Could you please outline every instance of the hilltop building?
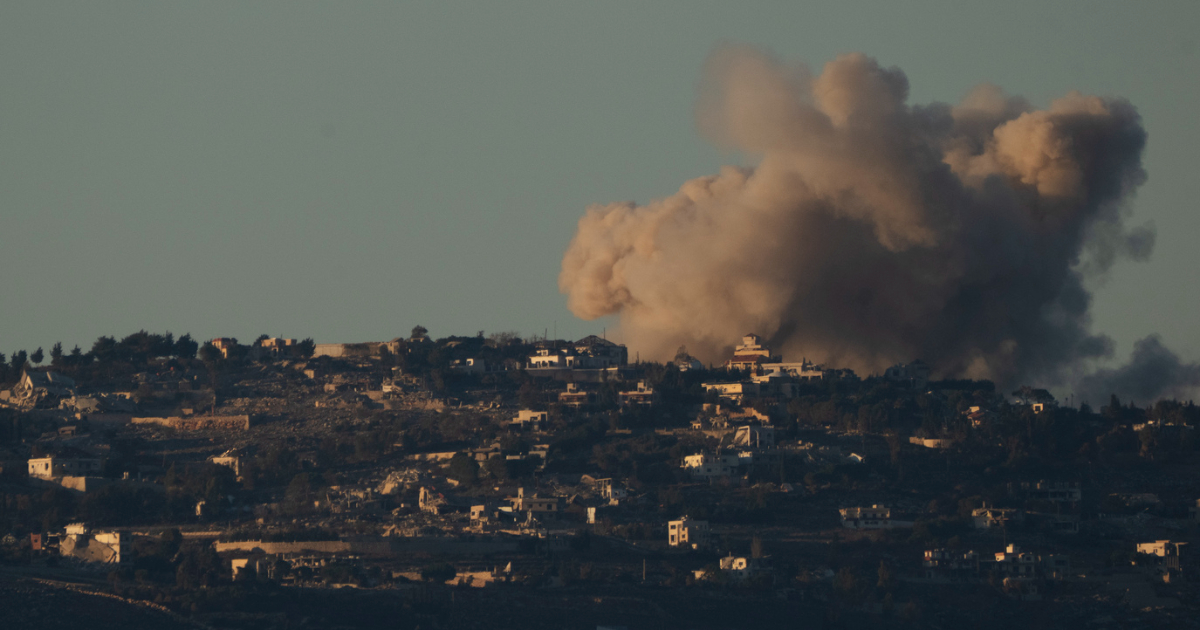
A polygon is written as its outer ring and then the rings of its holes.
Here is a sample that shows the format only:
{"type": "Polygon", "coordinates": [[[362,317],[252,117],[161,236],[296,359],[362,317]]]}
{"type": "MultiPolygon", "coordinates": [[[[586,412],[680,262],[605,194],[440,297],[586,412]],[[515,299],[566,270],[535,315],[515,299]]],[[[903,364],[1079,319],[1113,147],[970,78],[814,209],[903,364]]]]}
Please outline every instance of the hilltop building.
{"type": "Polygon", "coordinates": [[[932,368],[919,359],[908,364],[898,364],[885,370],[884,378],[890,381],[917,389],[924,389],[928,384],[932,368]]]}
{"type": "Polygon", "coordinates": [[[544,342],[528,360],[528,368],[533,369],[605,369],[621,367],[628,364],[628,352],[626,346],[592,335],[570,344],[559,342],[544,342]]]}
{"type": "Polygon", "coordinates": [[[726,363],[726,367],[732,369],[752,369],[764,363],[777,362],[779,357],[773,357],[769,348],[761,344],[761,338],[753,333],[749,333],[742,337],[742,344],[736,346],[733,357],[726,363]]]}

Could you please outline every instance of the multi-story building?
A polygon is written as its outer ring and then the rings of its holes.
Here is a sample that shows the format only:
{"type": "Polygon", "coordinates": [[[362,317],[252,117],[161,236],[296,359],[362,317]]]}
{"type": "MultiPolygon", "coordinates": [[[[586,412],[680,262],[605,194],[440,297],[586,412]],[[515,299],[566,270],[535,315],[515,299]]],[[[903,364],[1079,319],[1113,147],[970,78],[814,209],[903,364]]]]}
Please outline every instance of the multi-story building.
{"type": "Polygon", "coordinates": [[[740,463],[739,457],[735,454],[720,455],[705,453],[700,453],[693,455],[685,456],[682,467],[690,473],[693,478],[704,479],[727,477],[731,475],[740,463]]]}
{"type": "Polygon", "coordinates": [[[668,522],[668,542],[671,547],[688,547],[696,549],[708,546],[710,529],[708,522],[689,519],[686,515],[679,520],[668,522]]]}

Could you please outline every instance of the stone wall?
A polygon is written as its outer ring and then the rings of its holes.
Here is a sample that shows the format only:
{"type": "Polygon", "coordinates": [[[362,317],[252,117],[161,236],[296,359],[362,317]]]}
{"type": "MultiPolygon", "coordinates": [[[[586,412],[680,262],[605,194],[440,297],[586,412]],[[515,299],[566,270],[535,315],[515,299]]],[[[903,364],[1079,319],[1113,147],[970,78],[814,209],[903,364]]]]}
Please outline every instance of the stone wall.
{"type": "Polygon", "coordinates": [[[207,415],[205,416],[175,417],[150,417],[132,418],[131,423],[136,424],[154,424],[184,431],[203,430],[248,430],[251,425],[251,415],[229,415],[225,416],[207,415]]]}
{"type": "Polygon", "coordinates": [[[330,553],[352,553],[385,556],[419,553],[478,554],[515,552],[519,548],[516,541],[489,540],[481,541],[465,541],[450,537],[400,537],[391,539],[369,540],[274,542],[251,541],[223,542],[213,543],[218,553],[230,551],[250,551],[257,549],[269,554],[281,554],[305,552],[330,553]]]}

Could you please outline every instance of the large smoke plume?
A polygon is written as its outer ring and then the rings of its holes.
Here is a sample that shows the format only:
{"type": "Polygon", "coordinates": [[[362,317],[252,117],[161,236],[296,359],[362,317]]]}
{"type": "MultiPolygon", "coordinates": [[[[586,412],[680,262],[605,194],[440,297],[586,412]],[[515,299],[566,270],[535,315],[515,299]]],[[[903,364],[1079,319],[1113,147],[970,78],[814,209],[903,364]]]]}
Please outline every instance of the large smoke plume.
{"type": "Polygon", "coordinates": [[[1128,227],[1129,200],[1146,176],[1140,162],[1146,135],[1134,106],[1125,100],[1068,93],[1041,111],[986,84],[975,89],[958,105],[909,105],[906,75],[857,53],[828,62],[820,74],[781,64],[754,50],[726,47],[711,56],[697,106],[697,126],[713,143],[758,159],[754,168],[726,167],[718,174],[689,181],[676,194],[643,206],[625,202],[588,208],[563,259],[559,283],[572,311],[584,320],[619,313],[621,337],[646,357],[667,358],[683,343],[701,359],[720,361],[743,332],[756,331],[794,360],[802,356],[868,374],[921,357],[942,377],[990,378],[1006,385],[1022,380],[1058,385],[1075,379],[1096,360],[1112,355],[1112,340],[1090,330],[1088,279],[1101,276],[1121,258],[1146,259],[1154,245],[1150,227],[1128,227]]]}

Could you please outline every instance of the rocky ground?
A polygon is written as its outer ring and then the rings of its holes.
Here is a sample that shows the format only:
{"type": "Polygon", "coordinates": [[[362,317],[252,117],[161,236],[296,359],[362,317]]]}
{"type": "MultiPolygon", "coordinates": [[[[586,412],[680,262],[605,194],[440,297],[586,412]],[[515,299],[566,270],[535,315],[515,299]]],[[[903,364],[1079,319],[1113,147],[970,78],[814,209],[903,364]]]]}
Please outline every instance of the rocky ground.
{"type": "Polygon", "coordinates": [[[18,576],[0,573],[0,626],[10,630],[38,629],[46,630],[87,628],[91,630],[126,630],[134,628],[141,630],[169,630],[190,629],[204,627],[150,604],[126,600],[109,594],[92,592],[87,587],[51,580],[18,576]]]}

